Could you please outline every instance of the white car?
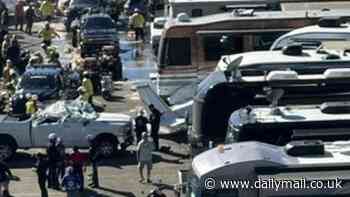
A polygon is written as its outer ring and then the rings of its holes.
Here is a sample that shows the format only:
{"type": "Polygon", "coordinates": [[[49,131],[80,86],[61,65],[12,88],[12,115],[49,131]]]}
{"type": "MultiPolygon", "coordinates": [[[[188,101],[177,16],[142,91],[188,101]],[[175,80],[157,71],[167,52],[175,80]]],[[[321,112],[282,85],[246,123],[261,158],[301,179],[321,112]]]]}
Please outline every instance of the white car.
{"type": "Polygon", "coordinates": [[[75,101],[59,101],[38,112],[30,118],[22,120],[12,117],[6,115],[0,116],[0,160],[10,159],[15,153],[18,148],[28,149],[29,148],[42,148],[47,146],[48,142],[48,134],[53,133],[62,138],[66,147],[70,147],[77,146],[81,148],[88,148],[87,136],[92,135],[96,141],[96,145],[101,154],[106,157],[112,155],[115,151],[119,149],[123,150],[133,142],[132,127],[132,118],[128,115],[113,113],[96,113],[90,105],[77,100],[75,101]]]}

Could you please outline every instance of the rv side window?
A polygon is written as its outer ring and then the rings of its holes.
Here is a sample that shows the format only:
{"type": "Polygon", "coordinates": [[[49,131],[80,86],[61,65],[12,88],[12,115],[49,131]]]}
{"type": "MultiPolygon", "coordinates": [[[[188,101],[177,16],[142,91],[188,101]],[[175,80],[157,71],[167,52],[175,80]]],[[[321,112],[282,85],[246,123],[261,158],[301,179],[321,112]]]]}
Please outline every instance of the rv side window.
{"type": "Polygon", "coordinates": [[[170,66],[185,65],[191,65],[191,42],[190,38],[166,38],[165,41],[164,48],[165,52],[164,57],[161,58],[162,62],[160,62],[164,65],[170,66]]]}
{"type": "Polygon", "coordinates": [[[206,61],[215,61],[220,59],[222,55],[233,54],[237,53],[242,52],[243,48],[243,37],[240,35],[227,35],[227,39],[224,43],[220,43],[223,35],[207,35],[203,37],[202,42],[204,48],[205,58],[206,61]]]}
{"type": "Polygon", "coordinates": [[[191,12],[191,16],[194,17],[199,17],[203,15],[202,10],[203,9],[193,9],[191,12]]]}

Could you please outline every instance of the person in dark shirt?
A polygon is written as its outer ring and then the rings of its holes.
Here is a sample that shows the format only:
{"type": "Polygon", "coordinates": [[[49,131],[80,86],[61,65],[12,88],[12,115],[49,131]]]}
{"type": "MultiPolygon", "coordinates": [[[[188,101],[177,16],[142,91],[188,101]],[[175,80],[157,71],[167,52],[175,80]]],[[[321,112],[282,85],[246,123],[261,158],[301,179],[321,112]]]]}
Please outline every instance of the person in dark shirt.
{"type": "Polygon", "coordinates": [[[95,144],[96,142],[93,136],[89,135],[87,138],[87,139],[89,143],[89,160],[91,164],[92,169],[91,180],[92,182],[88,185],[93,188],[98,188],[99,186],[98,169],[98,163],[101,158],[101,156],[96,147],[97,147],[95,144]]]}
{"type": "Polygon", "coordinates": [[[9,168],[5,162],[0,161],[0,191],[2,191],[2,194],[0,196],[6,197],[10,197],[9,190],[9,186],[10,178],[14,177],[13,176],[9,168]]]}
{"type": "Polygon", "coordinates": [[[159,130],[160,124],[161,112],[154,107],[155,106],[151,104],[150,106],[149,104],[149,108],[151,112],[150,116],[151,132],[151,136],[155,144],[155,149],[158,150],[159,150],[159,130]]]}
{"type": "Polygon", "coordinates": [[[147,132],[147,123],[149,123],[149,121],[144,115],[144,111],[142,108],[139,112],[139,114],[135,119],[135,130],[137,141],[138,144],[140,140],[141,142],[141,136],[143,132],[147,132]]]}
{"type": "Polygon", "coordinates": [[[29,34],[30,36],[32,33],[32,28],[35,18],[36,15],[34,10],[33,8],[33,4],[31,3],[25,13],[26,25],[26,27],[25,32],[29,34]]]}
{"type": "Polygon", "coordinates": [[[2,38],[7,34],[8,34],[9,19],[9,15],[8,10],[5,6],[5,9],[1,12],[0,19],[1,30],[0,34],[0,38],[2,38]]]}
{"type": "Polygon", "coordinates": [[[8,49],[7,55],[7,59],[10,59],[17,70],[22,70],[18,68],[18,64],[20,59],[21,49],[16,35],[13,35],[11,39],[10,45],[8,49]]]}
{"type": "Polygon", "coordinates": [[[61,178],[62,179],[65,174],[65,162],[66,158],[65,145],[64,146],[62,138],[58,137],[60,138],[57,138],[57,142],[56,146],[59,153],[58,164],[58,174],[59,178],[61,178]]]}
{"type": "Polygon", "coordinates": [[[41,197],[48,197],[48,192],[46,186],[48,166],[48,160],[46,156],[40,153],[39,152],[36,156],[37,161],[36,162],[36,172],[38,176],[38,183],[41,193],[41,197]]]}
{"type": "Polygon", "coordinates": [[[49,137],[49,143],[47,149],[48,160],[49,164],[48,181],[48,187],[51,188],[59,190],[59,184],[57,172],[58,170],[59,152],[56,145],[57,143],[57,137],[54,133],[50,133],[48,139],[49,137]]]}

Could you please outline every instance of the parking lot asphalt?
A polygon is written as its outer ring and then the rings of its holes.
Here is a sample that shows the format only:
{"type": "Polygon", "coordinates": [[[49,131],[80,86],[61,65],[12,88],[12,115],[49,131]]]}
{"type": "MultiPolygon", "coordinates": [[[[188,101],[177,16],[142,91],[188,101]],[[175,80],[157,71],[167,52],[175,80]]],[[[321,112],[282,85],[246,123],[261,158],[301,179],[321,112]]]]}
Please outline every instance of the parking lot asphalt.
{"type": "MultiPolygon", "coordinates": [[[[127,151],[122,153],[118,153],[112,158],[104,160],[100,163],[99,174],[101,188],[97,189],[86,188],[86,190],[82,196],[87,197],[99,196],[103,197],[134,196],[139,197],[146,196],[148,192],[157,185],[161,185],[168,197],[175,196],[174,192],[171,191],[174,185],[178,183],[178,169],[189,168],[189,159],[187,156],[188,149],[185,143],[176,135],[167,137],[160,141],[161,146],[170,147],[170,151],[158,152],[154,153],[154,165],[152,173],[152,183],[148,184],[138,183],[139,179],[135,154],[135,146],[129,147],[127,151]]],[[[136,112],[142,105],[138,95],[133,86],[134,80],[147,80],[149,73],[155,72],[155,63],[150,46],[146,43],[142,56],[135,59],[132,54],[133,46],[125,38],[125,32],[120,32],[121,43],[121,47],[124,52],[121,56],[123,64],[124,78],[129,80],[123,81],[115,82],[115,91],[112,100],[107,102],[100,97],[95,98],[101,105],[103,111],[112,112],[125,113],[134,116],[136,112]]],[[[9,162],[12,172],[20,179],[17,181],[12,181],[10,185],[11,195],[18,197],[39,197],[41,193],[37,184],[37,177],[35,173],[32,169],[34,165],[34,160],[31,155],[39,151],[42,152],[42,149],[32,149],[30,150],[20,150],[16,156],[9,162]]],[[[53,25],[59,32],[62,38],[54,39],[53,44],[57,46],[63,64],[71,59],[71,54],[67,49],[71,48],[68,35],[64,31],[63,25],[58,21],[53,25]]],[[[43,23],[37,23],[34,27],[34,34],[30,36],[18,31],[10,31],[18,35],[20,42],[23,47],[32,51],[39,51],[43,52],[40,46],[40,40],[37,35],[38,30],[43,27],[43,23]]],[[[49,197],[58,197],[65,196],[65,192],[49,190],[49,197]]],[[[85,177],[87,182],[87,175],[85,177]]]]}

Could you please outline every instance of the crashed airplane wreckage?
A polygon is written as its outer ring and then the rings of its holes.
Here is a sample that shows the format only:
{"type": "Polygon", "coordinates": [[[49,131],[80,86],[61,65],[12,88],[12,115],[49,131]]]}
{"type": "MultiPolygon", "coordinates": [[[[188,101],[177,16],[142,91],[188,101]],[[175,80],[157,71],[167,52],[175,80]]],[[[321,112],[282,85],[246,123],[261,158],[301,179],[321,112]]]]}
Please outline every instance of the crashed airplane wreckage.
{"type": "MultiPolygon", "coordinates": [[[[229,118],[236,110],[250,105],[255,106],[270,106],[276,108],[275,112],[272,108],[272,114],[276,112],[276,117],[281,114],[277,105],[317,105],[329,102],[349,101],[350,79],[349,58],[346,51],[338,54],[335,50],[330,50],[320,49],[311,51],[307,50],[303,51],[301,45],[294,45],[286,48],[282,51],[272,52],[255,52],[223,57],[218,66],[218,70],[210,75],[199,87],[197,94],[194,98],[193,113],[192,137],[200,142],[207,142],[212,141],[223,142],[226,136],[226,132],[228,127],[229,118]]],[[[342,103],[331,103],[330,106],[347,105],[342,103]]],[[[322,122],[322,117],[313,117],[318,120],[322,122]]],[[[330,115],[325,114],[325,122],[330,115]]],[[[305,117],[307,121],[311,117],[305,117]]]]}
{"type": "Polygon", "coordinates": [[[297,104],[320,104],[331,101],[345,101],[349,100],[350,86],[350,58],[346,51],[340,53],[333,49],[303,50],[301,46],[297,45],[286,47],[283,51],[272,51],[250,52],[227,56],[223,56],[218,65],[217,70],[209,75],[206,79],[202,81],[198,87],[194,98],[186,103],[170,107],[147,85],[139,85],[137,88],[142,100],[146,106],[153,104],[164,114],[160,124],[170,132],[182,127],[186,121],[184,119],[191,119],[192,124],[189,131],[191,140],[195,142],[205,142],[205,144],[211,141],[222,142],[225,140],[229,119],[231,115],[234,111],[249,105],[260,105],[267,106],[271,104],[271,95],[277,89],[283,89],[283,95],[278,104],[282,105],[297,104]]]}

